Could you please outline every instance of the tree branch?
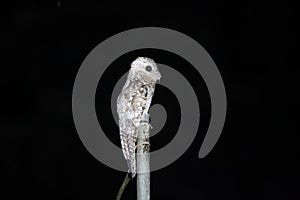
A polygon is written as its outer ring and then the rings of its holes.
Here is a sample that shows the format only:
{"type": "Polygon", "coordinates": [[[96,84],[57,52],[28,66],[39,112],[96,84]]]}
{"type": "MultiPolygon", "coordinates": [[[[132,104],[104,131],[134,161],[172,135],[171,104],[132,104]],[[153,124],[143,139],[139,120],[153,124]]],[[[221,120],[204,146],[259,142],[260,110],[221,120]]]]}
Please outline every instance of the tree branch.
{"type": "Polygon", "coordinates": [[[129,174],[127,173],[121,186],[119,190],[118,194],[116,198],[116,200],[120,200],[123,193],[129,181],[130,181],[129,174]]]}
{"type": "Polygon", "coordinates": [[[149,134],[150,124],[148,123],[141,123],[138,130],[137,147],[137,200],[150,200],[150,151],[149,134]]]}

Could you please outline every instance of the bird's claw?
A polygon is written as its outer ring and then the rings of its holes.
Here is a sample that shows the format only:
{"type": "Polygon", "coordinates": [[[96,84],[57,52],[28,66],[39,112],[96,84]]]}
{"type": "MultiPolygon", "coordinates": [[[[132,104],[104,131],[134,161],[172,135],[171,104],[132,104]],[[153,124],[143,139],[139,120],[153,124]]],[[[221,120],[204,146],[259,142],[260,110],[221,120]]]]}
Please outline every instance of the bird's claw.
{"type": "Polygon", "coordinates": [[[136,145],[135,144],[135,149],[139,146],[145,145],[149,145],[150,147],[150,143],[148,142],[142,142],[140,143],[136,145]]]}

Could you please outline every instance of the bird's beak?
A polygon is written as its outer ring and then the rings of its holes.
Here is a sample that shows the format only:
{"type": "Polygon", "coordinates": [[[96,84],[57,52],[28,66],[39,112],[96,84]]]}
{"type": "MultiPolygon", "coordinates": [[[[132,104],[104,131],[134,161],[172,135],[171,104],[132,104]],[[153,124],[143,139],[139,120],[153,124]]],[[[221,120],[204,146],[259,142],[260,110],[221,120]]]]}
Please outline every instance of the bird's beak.
{"type": "Polygon", "coordinates": [[[160,82],[161,74],[158,72],[156,72],[156,76],[157,78],[156,82],[160,82]]]}

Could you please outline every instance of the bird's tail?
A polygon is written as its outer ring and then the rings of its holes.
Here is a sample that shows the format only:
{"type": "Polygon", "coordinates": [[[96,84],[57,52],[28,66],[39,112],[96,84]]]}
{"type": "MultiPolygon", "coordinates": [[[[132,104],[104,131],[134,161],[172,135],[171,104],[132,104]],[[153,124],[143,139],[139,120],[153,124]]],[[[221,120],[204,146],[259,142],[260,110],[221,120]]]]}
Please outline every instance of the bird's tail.
{"type": "Polygon", "coordinates": [[[136,161],[134,157],[132,160],[132,157],[128,159],[127,160],[128,170],[129,168],[128,172],[130,175],[132,179],[136,176],[136,161]]]}

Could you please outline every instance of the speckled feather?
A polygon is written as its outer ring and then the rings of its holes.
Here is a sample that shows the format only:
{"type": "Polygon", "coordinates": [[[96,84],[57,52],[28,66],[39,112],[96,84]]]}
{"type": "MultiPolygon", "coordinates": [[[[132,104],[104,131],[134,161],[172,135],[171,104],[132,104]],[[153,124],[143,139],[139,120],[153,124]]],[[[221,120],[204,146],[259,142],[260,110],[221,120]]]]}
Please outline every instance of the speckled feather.
{"type": "Polygon", "coordinates": [[[135,149],[137,137],[137,130],[141,121],[143,115],[148,114],[155,87],[155,83],[159,80],[161,76],[154,61],[150,58],[138,57],[131,65],[127,80],[118,98],[117,103],[117,110],[119,118],[119,125],[121,144],[123,153],[128,165],[129,171],[134,178],[136,171],[136,160],[135,149]],[[150,66],[151,68],[150,72],[145,68],[150,66]]]}

